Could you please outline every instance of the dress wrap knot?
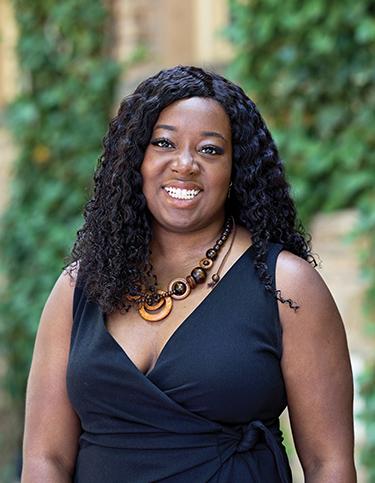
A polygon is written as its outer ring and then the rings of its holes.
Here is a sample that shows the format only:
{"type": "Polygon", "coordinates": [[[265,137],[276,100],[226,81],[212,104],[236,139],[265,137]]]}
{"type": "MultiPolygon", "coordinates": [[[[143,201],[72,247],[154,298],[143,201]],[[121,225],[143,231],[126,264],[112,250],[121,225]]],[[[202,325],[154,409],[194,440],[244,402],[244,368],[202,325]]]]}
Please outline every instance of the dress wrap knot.
{"type": "Polygon", "coordinates": [[[259,439],[260,434],[259,429],[252,424],[250,424],[242,430],[242,437],[237,446],[236,451],[239,452],[244,452],[249,450],[253,448],[259,439]]]}
{"type": "Polygon", "coordinates": [[[226,450],[222,455],[224,461],[231,457],[236,453],[244,453],[250,451],[256,447],[263,446],[272,452],[277,468],[280,480],[281,483],[290,483],[290,477],[287,472],[283,452],[280,445],[282,441],[282,434],[277,424],[265,425],[261,420],[254,420],[247,424],[233,428],[224,427],[224,431],[231,439],[236,441],[236,444],[232,446],[231,450],[226,450]]]}

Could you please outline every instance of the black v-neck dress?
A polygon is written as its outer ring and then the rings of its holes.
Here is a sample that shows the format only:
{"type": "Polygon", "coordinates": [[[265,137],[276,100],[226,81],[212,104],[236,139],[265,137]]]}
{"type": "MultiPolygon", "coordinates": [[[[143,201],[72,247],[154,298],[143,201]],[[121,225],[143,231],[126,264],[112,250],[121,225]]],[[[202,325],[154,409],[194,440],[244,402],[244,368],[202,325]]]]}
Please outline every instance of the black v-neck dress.
{"type": "MultiPolygon", "coordinates": [[[[288,404],[280,364],[282,341],[277,302],[259,280],[253,265],[253,250],[251,246],[235,263],[212,291],[171,336],[161,353],[154,368],[146,375],[139,370],[107,330],[102,312],[97,304],[88,302],[81,288],[76,287],[74,295],[74,317],[67,373],[67,387],[70,400],[80,419],[82,428],[73,483],[150,483],[155,482],[178,483],[290,483],[292,479],[278,418],[288,404]]],[[[275,267],[277,256],[283,248],[281,244],[270,243],[266,261],[275,287],[275,267]]]]}

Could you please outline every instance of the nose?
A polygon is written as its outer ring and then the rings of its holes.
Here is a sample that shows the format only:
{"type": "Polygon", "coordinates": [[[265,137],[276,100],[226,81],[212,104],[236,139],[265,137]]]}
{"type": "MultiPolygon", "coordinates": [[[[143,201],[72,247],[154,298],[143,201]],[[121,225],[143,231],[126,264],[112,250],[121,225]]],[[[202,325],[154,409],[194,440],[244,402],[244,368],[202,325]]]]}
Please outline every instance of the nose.
{"type": "Polygon", "coordinates": [[[171,168],[173,172],[186,175],[192,175],[196,174],[199,170],[199,166],[190,150],[185,150],[177,153],[171,164],[171,168]]]}

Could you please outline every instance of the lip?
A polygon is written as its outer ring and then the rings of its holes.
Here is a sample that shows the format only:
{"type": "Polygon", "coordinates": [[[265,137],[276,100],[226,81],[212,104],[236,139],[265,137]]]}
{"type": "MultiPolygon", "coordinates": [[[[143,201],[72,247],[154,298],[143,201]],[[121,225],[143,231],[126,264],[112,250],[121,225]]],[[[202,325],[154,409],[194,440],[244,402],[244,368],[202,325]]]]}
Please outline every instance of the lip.
{"type": "Polygon", "coordinates": [[[203,191],[203,190],[202,186],[196,183],[187,181],[177,180],[172,180],[166,182],[162,184],[161,188],[169,187],[178,188],[188,190],[196,190],[203,191]]]}

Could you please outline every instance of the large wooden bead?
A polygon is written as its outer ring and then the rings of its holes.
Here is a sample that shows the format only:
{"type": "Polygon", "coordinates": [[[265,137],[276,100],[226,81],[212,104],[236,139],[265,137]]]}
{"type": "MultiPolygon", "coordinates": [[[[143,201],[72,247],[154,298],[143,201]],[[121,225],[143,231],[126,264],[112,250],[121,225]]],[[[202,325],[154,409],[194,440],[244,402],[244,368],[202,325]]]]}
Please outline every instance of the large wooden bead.
{"type": "Polygon", "coordinates": [[[182,278],[178,278],[171,281],[168,288],[169,292],[174,292],[170,295],[173,299],[180,300],[185,298],[190,294],[191,290],[191,289],[186,279],[182,278]]]}
{"type": "Polygon", "coordinates": [[[178,281],[173,284],[172,289],[174,293],[174,295],[183,295],[186,291],[186,284],[180,281],[178,281]]]}
{"type": "Polygon", "coordinates": [[[194,279],[197,284],[204,283],[204,282],[206,279],[207,275],[206,271],[202,268],[201,267],[197,267],[192,270],[191,275],[194,279]]]}

